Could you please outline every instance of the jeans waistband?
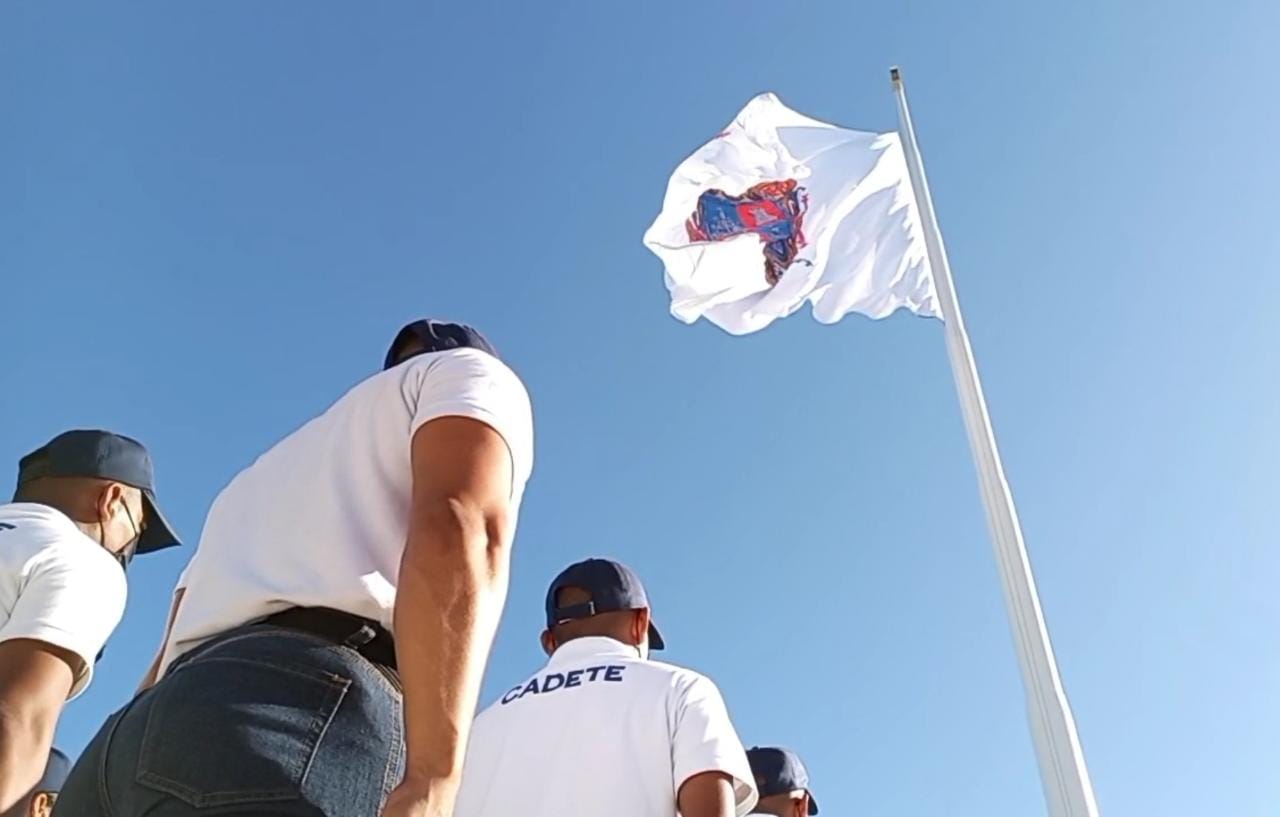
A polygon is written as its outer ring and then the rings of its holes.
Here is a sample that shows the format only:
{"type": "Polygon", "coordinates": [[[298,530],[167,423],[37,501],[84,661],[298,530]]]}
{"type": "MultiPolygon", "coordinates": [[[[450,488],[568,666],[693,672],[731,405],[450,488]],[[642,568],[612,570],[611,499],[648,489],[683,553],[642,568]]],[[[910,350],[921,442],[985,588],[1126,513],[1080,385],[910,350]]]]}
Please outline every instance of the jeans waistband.
{"type": "Polygon", "coordinates": [[[260,624],[302,631],[317,636],[337,645],[349,647],[374,664],[397,673],[397,661],[393,636],[377,622],[346,612],[324,607],[293,607],[272,615],[258,622],[260,624]]]}

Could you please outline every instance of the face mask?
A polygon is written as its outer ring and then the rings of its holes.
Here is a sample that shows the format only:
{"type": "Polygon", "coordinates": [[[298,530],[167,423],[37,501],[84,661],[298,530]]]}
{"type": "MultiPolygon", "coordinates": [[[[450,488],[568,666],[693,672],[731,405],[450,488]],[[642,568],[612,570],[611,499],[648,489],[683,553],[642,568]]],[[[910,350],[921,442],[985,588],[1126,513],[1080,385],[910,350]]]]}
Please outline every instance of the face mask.
{"type": "MultiPolygon", "coordinates": [[[[112,554],[125,571],[135,554],[137,544],[140,538],[141,532],[137,525],[127,504],[122,500],[120,504],[129,522],[133,535],[125,546],[112,554]]],[[[105,539],[106,522],[101,522],[100,527],[101,534],[100,545],[107,550],[105,539]]]]}
{"type": "Polygon", "coordinates": [[[642,660],[648,660],[650,650],[648,638],[646,636],[636,647],[639,658],[642,660]]]}

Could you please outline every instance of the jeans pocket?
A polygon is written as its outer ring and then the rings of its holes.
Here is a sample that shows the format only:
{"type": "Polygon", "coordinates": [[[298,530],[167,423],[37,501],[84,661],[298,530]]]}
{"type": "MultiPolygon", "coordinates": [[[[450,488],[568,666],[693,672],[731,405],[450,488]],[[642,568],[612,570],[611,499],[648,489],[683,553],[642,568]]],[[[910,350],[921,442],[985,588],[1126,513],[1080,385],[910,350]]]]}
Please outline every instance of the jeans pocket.
{"type": "Polygon", "coordinates": [[[169,794],[195,807],[212,807],[291,800],[298,798],[319,744],[352,681],[319,669],[227,657],[209,657],[195,660],[174,672],[153,690],[138,759],[137,783],[169,794]]]}

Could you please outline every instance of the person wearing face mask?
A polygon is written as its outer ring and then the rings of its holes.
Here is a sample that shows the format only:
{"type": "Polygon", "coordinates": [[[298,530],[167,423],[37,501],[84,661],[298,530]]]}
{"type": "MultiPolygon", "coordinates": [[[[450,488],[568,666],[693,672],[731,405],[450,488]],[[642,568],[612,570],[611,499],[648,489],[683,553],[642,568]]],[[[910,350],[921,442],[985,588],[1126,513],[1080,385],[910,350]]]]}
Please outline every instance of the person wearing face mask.
{"type": "Polygon", "coordinates": [[[648,659],[649,649],[663,649],[664,640],[651,620],[648,597],[637,575],[625,565],[606,559],[589,559],[566,568],[552,583],[546,595],[546,628],[540,640],[550,659],[545,668],[508,690],[475,720],[454,817],[562,817],[566,815],[609,815],[619,817],[732,817],[749,813],[757,798],[749,763],[715,683],[697,672],[648,659]]]}
{"type": "Polygon", "coordinates": [[[89,683],[96,658],[122,616],[126,597],[124,569],[135,553],[146,553],[179,544],[156,504],[151,458],[136,440],[103,431],[79,430],[66,432],[20,460],[15,501],[0,505],[0,815],[20,813],[45,770],[57,721],[65,702],[82,692],[89,683]]]}

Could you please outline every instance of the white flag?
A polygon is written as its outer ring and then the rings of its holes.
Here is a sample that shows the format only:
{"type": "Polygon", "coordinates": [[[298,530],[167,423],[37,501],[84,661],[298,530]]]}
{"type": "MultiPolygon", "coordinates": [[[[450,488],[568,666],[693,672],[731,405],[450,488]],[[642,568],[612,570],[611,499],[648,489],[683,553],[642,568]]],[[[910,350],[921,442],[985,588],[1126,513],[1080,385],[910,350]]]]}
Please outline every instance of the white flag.
{"type": "Polygon", "coordinates": [[[812,119],[791,110],[771,93],[752,99],[725,131],[682,163],[670,179],[662,211],[643,237],[646,245],[664,262],[673,315],[688,324],[703,316],[733,335],[754,332],[810,303],[817,321],[832,324],[853,310],[880,319],[902,307],[922,316],[941,317],[920,226],[920,219],[898,134],[848,130],[812,119]]]}

